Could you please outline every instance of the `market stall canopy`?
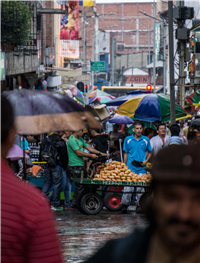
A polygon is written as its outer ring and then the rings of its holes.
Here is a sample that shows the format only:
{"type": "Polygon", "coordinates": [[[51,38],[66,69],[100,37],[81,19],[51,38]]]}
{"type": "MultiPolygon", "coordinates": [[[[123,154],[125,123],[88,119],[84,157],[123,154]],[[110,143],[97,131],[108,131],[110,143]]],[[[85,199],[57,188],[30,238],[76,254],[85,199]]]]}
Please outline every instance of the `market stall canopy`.
{"type": "Polygon", "coordinates": [[[190,105],[199,106],[200,106],[200,90],[198,90],[194,92],[190,95],[186,97],[186,98],[190,104],[190,105]]]}
{"type": "Polygon", "coordinates": [[[122,124],[133,124],[134,122],[131,118],[125,115],[120,115],[116,114],[115,116],[109,119],[109,123],[122,124]]]}
{"type": "MultiPolygon", "coordinates": [[[[161,121],[166,122],[166,121],[170,121],[170,97],[166,95],[162,94],[142,94],[136,96],[123,104],[116,110],[116,113],[123,115],[126,115],[132,118],[149,122],[161,121]]],[[[179,118],[187,116],[188,114],[180,105],[176,104],[175,107],[175,114],[176,118],[179,118]]]]}
{"type": "Polygon", "coordinates": [[[105,104],[108,106],[119,106],[123,104],[125,102],[131,99],[135,96],[139,94],[145,94],[148,92],[146,91],[136,90],[128,94],[127,92],[127,95],[121,96],[110,101],[105,104]]]}
{"type": "Polygon", "coordinates": [[[56,131],[68,130],[75,131],[83,129],[88,126],[92,128],[101,128],[100,123],[83,107],[67,96],[58,93],[29,90],[22,89],[22,90],[5,91],[3,93],[11,103],[15,112],[16,120],[17,134],[38,134],[56,131]]]}
{"type": "Polygon", "coordinates": [[[105,96],[99,96],[92,98],[89,100],[89,104],[93,103],[97,98],[99,100],[101,104],[105,104],[113,99],[109,98],[111,97],[105,96]]]}
{"type": "Polygon", "coordinates": [[[89,98],[91,98],[99,96],[107,96],[113,99],[116,98],[110,94],[107,93],[98,89],[96,90],[95,90],[89,93],[89,98]]]}
{"type": "MultiPolygon", "coordinates": [[[[162,68],[163,66],[163,62],[161,61],[156,61],[155,64],[155,68],[162,68]]],[[[154,67],[154,63],[152,63],[148,65],[147,64],[146,68],[153,68],[154,67]]]]}

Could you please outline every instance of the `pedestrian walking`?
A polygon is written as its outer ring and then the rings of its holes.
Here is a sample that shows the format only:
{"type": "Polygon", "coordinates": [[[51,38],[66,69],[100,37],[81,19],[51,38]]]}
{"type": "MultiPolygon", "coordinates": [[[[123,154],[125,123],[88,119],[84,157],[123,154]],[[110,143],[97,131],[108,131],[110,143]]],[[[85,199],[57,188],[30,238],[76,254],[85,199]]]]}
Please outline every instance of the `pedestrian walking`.
{"type": "Polygon", "coordinates": [[[200,262],[200,178],[199,174],[200,168],[200,145],[179,145],[181,146],[172,145],[174,146],[162,148],[154,158],[152,171],[153,179],[152,187],[153,193],[148,205],[147,213],[147,217],[150,224],[146,227],[136,227],[132,233],[123,238],[111,240],[85,263],[117,263],[121,262],[126,263],[163,263],[168,262],[179,263],[191,263],[200,262]]]}
{"type": "MultiPolygon", "coordinates": [[[[98,151],[87,144],[82,137],[83,135],[83,130],[79,130],[81,131],[75,132],[70,136],[70,137],[67,144],[67,148],[69,159],[69,163],[67,171],[71,178],[73,178],[74,173],[79,174],[79,175],[83,174],[84,177],[87,178],[87,175],[86,170],[84,166],[84,158],[87,157],[94,159],[98,158],[97,154],[99,154],[103,156],[107,156],[107,155],[98,151]],[[83,152],[85,147],[90,153],[83,152]]],[[[80,184],[76,184],[75,183],[76,187],[71,205],[72,208],[76,208],[76,199],[79,193],[82,189],[83,188],[80,184]]]]}
{"type": "Polygon", "coordinates": [[[166,140],[170,138],[170,136],[166,135],[166,125],[163,123],[159,123],[157,126],[157,131],[158,135],[154,136],[150,141],[152,149],[152,153],[154,157],[163,146],[164,148],[164,145],[166,141],[166,140]]]}
{"type": "Polygon", "coordinates": [[[45,263],[63,263],[63,258],[61,253],[60,242],[56,232],[55,221],[45,197],[42,193],[32,186],[21,181],[17,180],[11,169],[7,165],[6,157],[9,150],[12,146],[15,140],[15,136],[16,130],[14,126],[14,113],[10,103],[5,96],[1,94],[1,172],[1,262],[4,263],[18,262],[45,263]]]}
{"type": "Polygon", "coordinates": [[[167,139],[164,145],[165,146],[174,145],[178,145],[187,144],[187,140],[183,135],[179,135],[180,133],[180,126],[178,124],[174,124],[170,126],[171,136],[169,139],[167,139]]]}
{"type": "Polygon", "coordinates": [[[52,210],[62,210],[63,208],[60,204],[60,196],[62,180],[62,172],[67,169],[68,162],[68,158],[66,144],[62,138],[61,138],[64,132],[60,131],[61,132],[55,132],[51,135],[46,137],[42,142],[42,143],[40,147],[40,153],[39,160],[42,161],[46,161],[46,163],[44,167],[44,183],[42,191],[49,199],[51,203],[51,206],[52,210]],[[49,192],[52,186],[53,186],[52,194],[49,195],[49,192]]]}
{"type": "MultiPolygon", "coordinates": [[[[139,121],[135,121],[133,125],[133,134],[130,136],[126,137],[123,147],[124,152],[124,162],[128,167],[131,171],[138,174],[138,176],[142,176],[142,174],[146,174],[146,170],[144,170],[144,168],[151,157],[151,153],[152,151],[149,139],[145,136],[142,135],[142,125],[139,121]]],[[[126,213],[127,211],[127,207],[131,204],[132,194],[127,192],[134,192],[136,188],[127,186],[128,187],[124,187],[122,198],[120,203],[125,205],[125,206],[122,211],[122,212],[126,213]]],[[[136,197],[136,211],[138,212],[140,211],[139,204],[139,200],[141,196],[141,194],[137,194],[136,197]]],[[[142,188],[137,187],[137,192],[141,192],[145,190],[142,188]]]]}

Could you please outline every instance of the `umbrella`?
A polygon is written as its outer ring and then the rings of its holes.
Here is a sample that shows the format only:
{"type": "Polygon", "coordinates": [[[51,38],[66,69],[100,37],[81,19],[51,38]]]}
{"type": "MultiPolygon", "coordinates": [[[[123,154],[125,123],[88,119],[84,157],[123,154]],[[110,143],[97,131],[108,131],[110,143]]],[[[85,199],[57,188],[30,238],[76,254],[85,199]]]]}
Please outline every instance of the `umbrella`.
{"type": "Polygon", "coordinates": [[[116,98],[110,94],[107,93],[98,89],[96,90],[95,90],[89,93],[89,98],[91,98],[99,96],[107,96],[113,99],[116,98]]]}
{"type": "Polygon", "coordinates": [[[135,91],[130,93],[119,97],[114,99],[113,100],[106,103],[107,106],[119,106],[123,104],[125,102],[131,99],[135,96],[139,94],[144,94],[148,92],[137,90],[135,91]]]}
{"type": "Polygon", "coordinates": [[[134,122],[131,118],[125,115],[120,115],[116,114],[115,116],[110,119],[109,118],[109,123],[122,124],[133,124],[134,122]]]}
{"type": "MultiPolygon", "coordinates": [[[[129,116],[129,117],[149,122],[161,121],[166,122],[166,121],[170,121],[170,100],[169,96],[162,94],[141,94],[143,95],[138,95],[121,105],[116,111],[116,113],[129,116]]],[[[176,118],[179,118],[187,116],[188,114],[180,105],[176,104],[175,107],[175,112],[176,118]]]]}
{"type": "Polygon", "coordinates": [[[112,100],[110,97],[106,96],[96,96],[98,97],[94,97],[89,100],[89,104],[93,103],[97,98],[99,100],[101,104],[105,104],[107,102],[112,100]]]}
{"type": "Polygon", "coordinates": [[[200,127],[200,118],[197,119],[193,120],[192,120],[190,124],[191,127],[200,127]]]}
{"type": "MultiPolygon", "coordinates": [[[[17,160],[23,158],[24,156],[23,149],[20,148],[17,144],[13,144],[12,148],[10,149],[8,153],[6,158],[8,159],[8,158],[12,160],[13,162],[13,160],[17,160]]],[[[25,157],[28,158],[29,158],[29,155],[25,153],[25,157]]]]}
{"type": "Polygon", "coordinates": [[[18,134],[38,134],[50,132],[54,131],[69,130],[75,131],[78,130],[83,129],[87,126],[95,128],[101,128],[101,126],[97,120],[83,107],[73,100],[67,96],[58,93],[48,92],[43,92],[23,89],[21,90],[6,91],[2,93],[8,98],[11,103],[13,107],[15,113],[17,130],[18,134]]]}
{"type": "Polygon", "coordinates": [[[199,106],[200,104],[200,90],[198,90],[196,91],[190,95],[186,97],[186,98],[190,104],[191,105],[199,106]]]}

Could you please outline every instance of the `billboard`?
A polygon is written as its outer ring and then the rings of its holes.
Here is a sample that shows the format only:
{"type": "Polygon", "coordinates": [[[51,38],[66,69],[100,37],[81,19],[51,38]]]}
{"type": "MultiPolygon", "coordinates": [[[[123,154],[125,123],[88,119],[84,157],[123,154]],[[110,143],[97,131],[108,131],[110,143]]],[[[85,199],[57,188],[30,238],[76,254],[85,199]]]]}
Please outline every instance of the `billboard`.
{"type": "Polygon", "coordinates": [[[5,56],[5,52],[0,52],[0,81],[3,80],[5,80],[6,79],[5,68],[6,61],[5,56]]]}
{"type": "Polygon", "coordinates": [[[62,9],[67,11],[66,14],[60,16],[60,42],[61,52],[60,56],[62,57],[71,58],[79,58],[79,1],[73,1],[65,1],[65,4],[60,6],[62,9]]]}

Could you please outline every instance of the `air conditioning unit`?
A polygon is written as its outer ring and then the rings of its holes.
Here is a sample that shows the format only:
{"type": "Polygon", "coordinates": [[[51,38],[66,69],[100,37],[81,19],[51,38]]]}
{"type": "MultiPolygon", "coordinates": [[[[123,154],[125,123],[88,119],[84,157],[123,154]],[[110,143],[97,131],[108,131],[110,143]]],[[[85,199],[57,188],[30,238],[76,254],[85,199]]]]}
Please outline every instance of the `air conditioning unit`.
{"type": "Polygon", "coordinates": [[[117,51],[124,51],[125,49],[125,44],[118,44],[117,47],[117,51]]]}

